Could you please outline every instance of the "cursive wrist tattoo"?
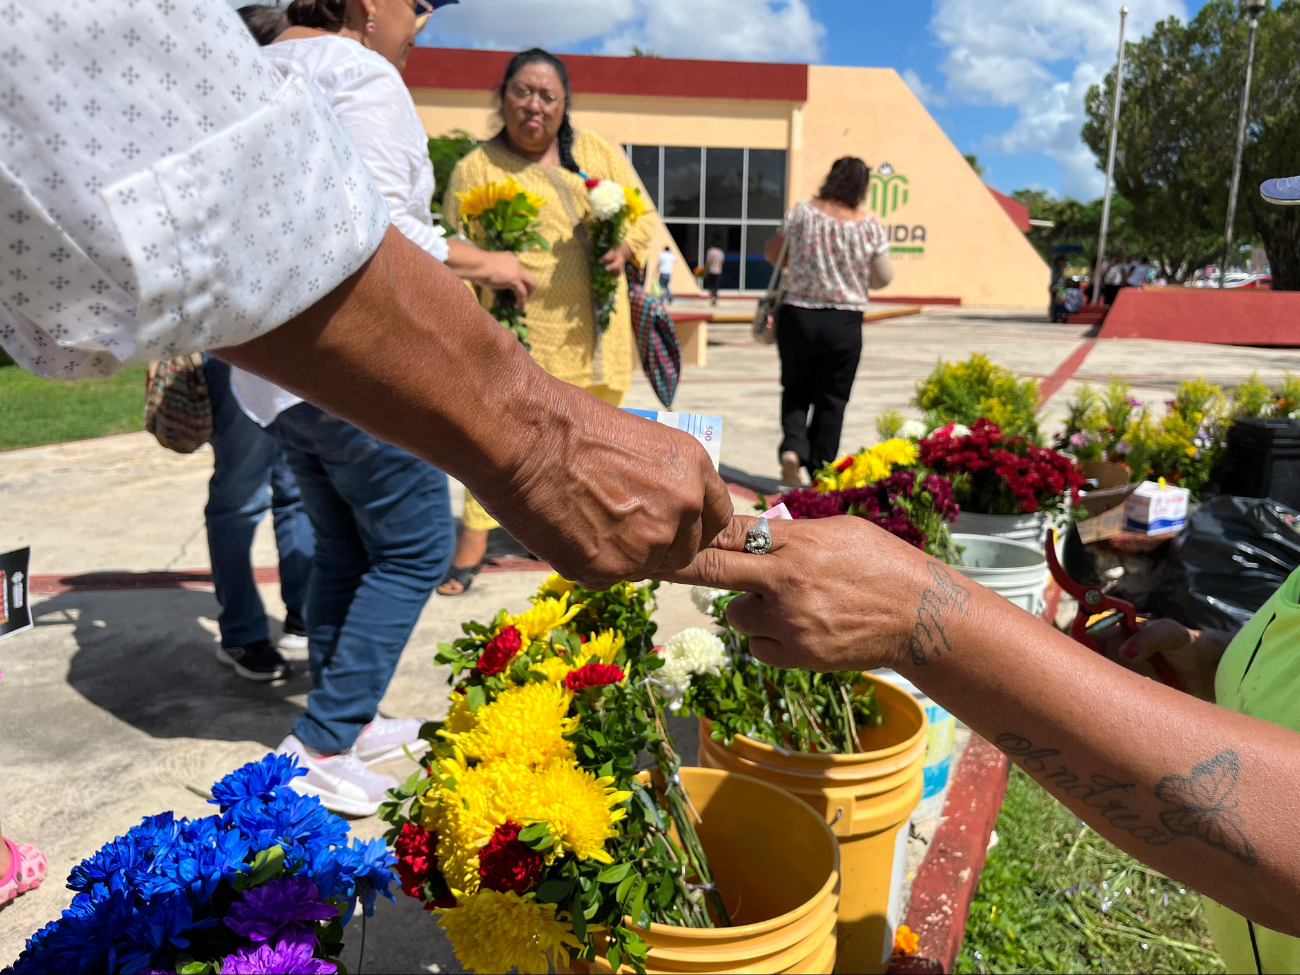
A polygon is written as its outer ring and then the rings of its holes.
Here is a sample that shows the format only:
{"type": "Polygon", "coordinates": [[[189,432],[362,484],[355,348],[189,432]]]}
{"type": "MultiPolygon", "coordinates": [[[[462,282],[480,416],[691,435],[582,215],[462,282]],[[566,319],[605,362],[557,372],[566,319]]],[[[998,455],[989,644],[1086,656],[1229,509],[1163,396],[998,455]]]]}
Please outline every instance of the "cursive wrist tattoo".
{"type": "Polygon", "coordinates": [[[1173,807],[1158,813],[1158,824],[1146,821],[1131,803],[1137,785],[1102,774],[1083,776],[1061,761],[1059,749],[1037,746],[1026,737],[1010,732],[997,736],[994,745],[1018,761],[1025,770],[1050,790],[1097,811],[1108,824],[1149,845],[1164,845],[1180,837],[1192,837],[1230,855],[1249,868],[1258,865],[1258,854],[1245,834],[1243,818],[1234,794],[1240,773],[1240,758],[1234,750],[1226,750],[1195,765],[1189,775],[1169,774],[1160,779],[1153,789],[1154,798],[1173,807]]]}
{"type": "Polygon", "coordinates": [[[954,573],[946,566],[936,562],[929,562],[926,567],[932,583],[923,591],[913,632],[908,641],[909,658],[914,665],[922,666],[952,650],[944,628],[944,621],[950,610],[963,615],[971,593],[962,576],[954,573]]]}

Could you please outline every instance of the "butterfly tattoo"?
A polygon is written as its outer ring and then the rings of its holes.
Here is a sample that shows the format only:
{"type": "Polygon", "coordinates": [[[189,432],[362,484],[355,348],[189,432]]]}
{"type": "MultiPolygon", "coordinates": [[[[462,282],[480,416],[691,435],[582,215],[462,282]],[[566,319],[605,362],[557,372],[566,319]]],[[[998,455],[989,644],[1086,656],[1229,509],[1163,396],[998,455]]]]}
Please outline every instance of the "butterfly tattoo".
{"type": "Polygon", "coordinates": [[[1245,865],[1253,867],[1258,864],[1257,852],[1245,835],[1237,801],[1233,796],[1240,773],[1240,759],[1235,751],[1225,750],[1193,767],[1190,775],[1170,775],[1161,779],[1154,789],[1156,797],[1177,807],[1159,814],[1162,824],[1171,834],[1198,838],[1213,847],[1229,854],[1245,865]]]}

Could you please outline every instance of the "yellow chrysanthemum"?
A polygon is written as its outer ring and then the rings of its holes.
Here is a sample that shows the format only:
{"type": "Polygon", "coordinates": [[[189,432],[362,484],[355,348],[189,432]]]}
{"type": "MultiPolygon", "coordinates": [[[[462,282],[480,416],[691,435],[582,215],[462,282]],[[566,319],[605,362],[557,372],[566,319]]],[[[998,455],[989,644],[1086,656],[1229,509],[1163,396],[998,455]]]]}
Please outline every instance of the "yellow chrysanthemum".
{"type": "Polygon", "coordinates": [[[539,588],[536,596],[532,598],[534,602],[550,598],[560,599],[573,593],[576,585],[557,573],[551,573],[539,588]]]}
{"type": "Polygon", "coordinates": [[[626,219],[630,223],[634,223],[644,214],[646,209],[644,201],[638,188],[629,186],[624,186],[625,199],[628,211],[626,219]]]}
{"type": "Polygon", "coordinates": [[[918,450],[916,445],[906,440],[895,438],[861,451],[855,455],[845,455],[837,460],[829,472],[818,477],[817,488],[821,491],[843,490],[866,486],[887,477],[899,468],[912,466],[917,460],[918,450]],[[840,470],[846,460],[851,461],[847,468],[840,470]]]}
{"type": "Polygon", "coordinates": [[[461,693],[453,691],[451,695],[451,703],[443,725],[443,730],[451,734],[459,734],[471,730],[475,723],[474,713],[470,710],[466,696],[461,693]]]}
{"type": "Polygon", "coordinates": [[[548,683],[533,683],[506,688],[493,703],[482,706],[473,713],[473,728],[462,732],[449,732],[445,726],[439,734],[463,751],[466,757],[486,763],[502,761],[514,762],[529,767],[545,766],[552,758],[574,756],[574,745],[561,737],[577,728],[578,718],[566,716],[573,696],[565,688],[548,683]]]}
{"type": "Polygon", "coordinates": [[[590,639],[583,646],[579,656],[579,665],[594,662],[606,664],[613,664],[619,652],[624,647],[625,637],[621,632],[612,630],[603,630],[590,639]]]}
{"type": "Polygon", "coordinates": [[[501,200],[510,201],[522,193],[531,206],[539,208],[547,203],[545,199],[525,190],[512,178],[507,178],[505,181],[481,184],[465,192],[457,193],[457,198],[460,204],[462,217],[468,219],[474,218],[491,209],[501,200]]]}
{"type": "Polygon", "coordinates": [[[581,604],[569,606],[567,593],[559,598],[546,598],[539,601],[529,610],[516,616],[508,617],[505,624],[515,626],[519,631],[526,646],[533,641],[547,636],[551,630],[570,622],[582,608],[581,604]]]}
{"type": "Polygon", "coordinates": [[[577,766],[573,760],[556,759],[529,779],[516,779],[513,784],[520,790],[502,798],[500,806],[506,817],[517,822],[547,821],[551,833],[559,838],[553,852],[557,855],[571,850],[579,859],[594,859],[600,862],[611,862],[612,858],[604,849],[605,841],[617,835],[615,824],[625,818],[626,810],[611,808],[625,801],[632,793],[613,790],[613,778],[599,778],[577,766]]]}
{"type": "Polygon", "coordinates": [[[467,895],[453,888],[457,901],[457,907],[438,911],[443,915],[439,923],[446,931],[459,961],[464,968],[481,973],[506,973],[516,966],[521,975],[546,975],[550,970],[549,957],[553,955],[558,967],[569,965],[569,949],[581,949],[581,945],[573,935],[571,924],[557,918],[555,905],[536,902],[532,893],[521,896],[513,891],[501,892],[485,889],[467,895]]]}
{"type": "Polygon", "coordinates": [[[454,786],[433,790],[422,799],[421,825],[438,833],[438,855],[439,866],[449,885],[471,893],[479,888],[479,850],[487,843],[496,827],[505,820],[501,802],[519,789],[517,782],[534,775],[525,768],[509,763],[469,766],[459,753],[454,759],[443,759],[438,772],[454,781],[454,786]]]}
{"type": "Polygon", "coordinates": [[[574,668],[561,657],[557,656],[548,657],[533,665],[531,669],[543,672],[551,685],[560,685],[571,671],[574,668]]]}

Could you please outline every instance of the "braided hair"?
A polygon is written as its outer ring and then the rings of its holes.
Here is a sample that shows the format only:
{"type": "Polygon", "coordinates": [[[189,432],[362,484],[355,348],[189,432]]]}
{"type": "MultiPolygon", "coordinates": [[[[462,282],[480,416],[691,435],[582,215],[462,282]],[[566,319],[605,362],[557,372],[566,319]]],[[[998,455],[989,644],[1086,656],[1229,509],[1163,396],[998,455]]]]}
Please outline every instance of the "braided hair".
{"type": "MultiPolygon", "coordinates": [[[[515,54],[508,63],[503,80],[497,91],[498,98],[503,102],[509,85],[517,73],[528,65],[538,63],[549,65],[554,69],[563,86],[565,101],[564,116],[556,138],[560,161],[563,168],[575,173],[580,173],[581,169],[572,153],[575,136],[569,113],[571,101],[570,79],[566,67],[560,59],[540,48],[534,48],[515,54]]],[[[304,1],[294,0],[295,3],[304,1]]]]}
{"type": "Polygon", "coordinates": [[[349,0],[292,0],[284,12],[291,25],[319,29],[336,33],[343,27],[349,0]]]}

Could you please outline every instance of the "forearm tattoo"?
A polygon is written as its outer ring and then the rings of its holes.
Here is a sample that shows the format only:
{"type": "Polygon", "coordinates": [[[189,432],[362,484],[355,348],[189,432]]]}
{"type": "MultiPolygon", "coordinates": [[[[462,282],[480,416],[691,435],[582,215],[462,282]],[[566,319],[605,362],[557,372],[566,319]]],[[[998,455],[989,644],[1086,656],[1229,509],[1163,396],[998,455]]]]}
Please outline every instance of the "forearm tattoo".
{"type": "Polygon", "coordinates": [[[944,628],[945,618],[953,611],[963,615],[971,593],[963,578],[940,563],[932,562],[926,566],[932,582],[923,592],[913,633],[909,639],[908,649],[912,664],[922,666],[952,650],[944,628]]]}
{"type": "Polygon", "coordinates": [[[1153,789],[1155,798],[1174,807],[1158,813],[1158,824],[1145,821],[1143,816],[1130,804],[1137,784],[1102,775],[1082,776],[1060,760],[1060,750],[1036,745],[1027,738],[1013,733],[1003,733],[994,740],[998,748],[1019,761],[1023,768],[1049,789],[1099,811],[1101,818],[1112,826],[1150,845],[1163,845],[1183,836],[1195,838],[1234,857],[1248,868],[1258,865],[1258,854],[1244,832],[1244,821],[1234,794],[1240,774],[1240,759],[1236,752],[1228,749],[1194,766],[1189,775],[1165,775],[1153,789]]]}

